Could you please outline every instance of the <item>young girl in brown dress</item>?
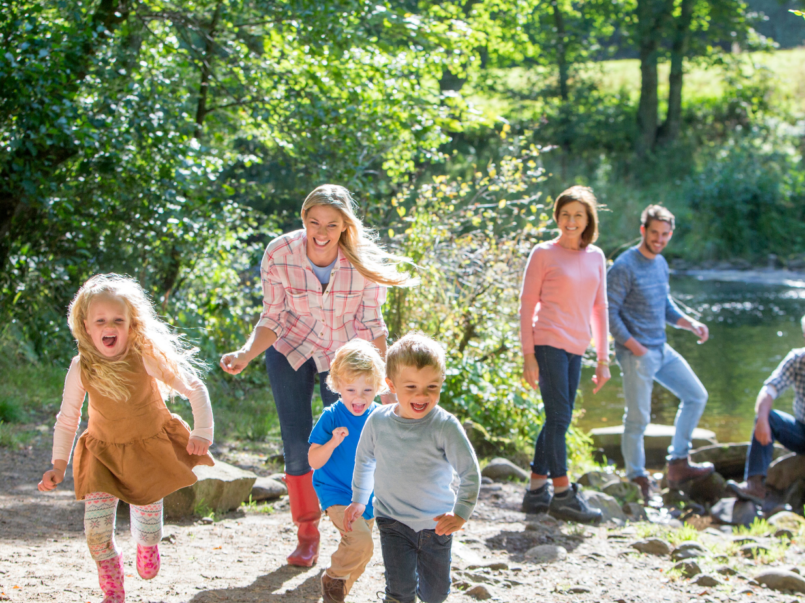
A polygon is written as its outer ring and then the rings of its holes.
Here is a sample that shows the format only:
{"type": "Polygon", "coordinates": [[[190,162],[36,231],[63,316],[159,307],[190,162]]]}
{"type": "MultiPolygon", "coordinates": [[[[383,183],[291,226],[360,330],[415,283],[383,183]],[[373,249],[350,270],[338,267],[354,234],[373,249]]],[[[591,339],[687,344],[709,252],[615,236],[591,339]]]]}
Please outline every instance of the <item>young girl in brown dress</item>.
{"type": "Polygon", "coordinates": [[[160,563],[158,547],[162,534],[162,498],[197,481],[191,467],[214,464],[207,451],[213,440],[213,418],[208,394],[194,363],[194,352],[158,318],[147,296],[136,280],[112,274],[94,276],[81,287],[70,306],[68,323],[78,347],[78,355],[73,358],[66,378],[62,406],[54,429],[53,469],[45,472],[38,488],[42,492],[54,489],[64,478],[85,395],[89,393],[88,426],[76,443],[73,467],[76,499],[85,501],[85,530],[91,555],[96,562],[105,603],[122,603],[124,598],[122,554],[114,540],[115,515],[119,498],[130,504],[131,532],[137,546],[136,568],[143,580],[157,576],[160,563]],[[187,397],[193,409],[194,431],[166,407],[163,395],[177,392],[187,397]]]}

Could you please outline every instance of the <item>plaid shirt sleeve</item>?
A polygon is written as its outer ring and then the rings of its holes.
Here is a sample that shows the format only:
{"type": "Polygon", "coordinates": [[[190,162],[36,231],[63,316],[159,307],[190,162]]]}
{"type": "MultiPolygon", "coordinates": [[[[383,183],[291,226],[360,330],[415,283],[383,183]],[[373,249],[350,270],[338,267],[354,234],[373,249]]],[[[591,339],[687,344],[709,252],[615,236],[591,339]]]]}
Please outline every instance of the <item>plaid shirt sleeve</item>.
{"type": "Polygon", "coordinates": [[[788,388],[795,383],[797,369],[802,355],[802,350],[792,350],[783,360],[764,383],[764,385],[769,385],[773,387],[776,392],[775,400],[780,395],[788,388]]]}
{"type": "Polygon", "coordinates": [[[382,336],[387,338],[388,334],[388,330],[383,319],[381,310],[387,294],[386,287],[368,280],[362,294],[361,303],[358,308],[355,315],[356,331],[357,336],[368,341],[372,341],[382,336]]]}
{"type": "Polygon", "coordinates": [[[278,339],[282,337],[285,330],[282,325],[284,321],[283,315],[286,308],[285,291],[277,266],[273,263],[273,257],[267,248],[261,263],[261,278],[263,294],[263,311],[256,326],[270,328],[276,335],[278,339]]]}

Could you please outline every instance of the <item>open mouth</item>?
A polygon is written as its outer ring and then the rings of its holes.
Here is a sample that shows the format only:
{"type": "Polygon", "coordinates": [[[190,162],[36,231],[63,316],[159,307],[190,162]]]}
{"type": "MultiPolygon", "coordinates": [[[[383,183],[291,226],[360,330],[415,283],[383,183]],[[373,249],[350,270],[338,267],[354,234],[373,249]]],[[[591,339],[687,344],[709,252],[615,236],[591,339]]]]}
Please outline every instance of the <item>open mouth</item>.
{"type": "Polygon", "coordinates": [[[421,403],[413,403],[412,401],[411,405],[411,409],[415,412],[419,413],[423,412],[427,409],[428,405],[428,403],[427,402],[421,403]]]}
{"type": "Polygon", "coordinates": [[[317,247],[321,247],[321,248],[325,247],[329,244],[330,240],[324,240],[323,242],[315,238],[313,240],[315,246],[317,247]]]}
{"type": "Polygon", "coordinates": [[[353,403],[352,406],[353,413],[357,414],[361,414],[366,408],[366,404],[361,404],[353,403]]]}
{"type": "Polygon", "coordinates": [[[104,346],[108,348],[112,348],[116,345],[117,339],[117,335],[102,336],[102,342],[104,346]]]}

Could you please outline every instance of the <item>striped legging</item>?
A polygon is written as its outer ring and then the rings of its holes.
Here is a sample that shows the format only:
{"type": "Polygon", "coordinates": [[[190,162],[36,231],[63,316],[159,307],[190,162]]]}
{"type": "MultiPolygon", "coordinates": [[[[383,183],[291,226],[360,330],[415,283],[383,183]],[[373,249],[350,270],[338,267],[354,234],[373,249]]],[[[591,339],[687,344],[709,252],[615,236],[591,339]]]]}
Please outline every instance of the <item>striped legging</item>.
{"type": "MultiPolygon", "coordinates": [[[[119,499],[109,494],[101,492],[86,494],[85,501],[84,526],[90,553],[94,561],[100,561],[113,558],[120,554],[114,536],[116,513],[119,499]]],[[[136,543],[145,546],[154,546],[160,542],[162,535],[162,499],[152,504],[143,506],[130,505],[130,512],[131,534],[136,543]]]]}

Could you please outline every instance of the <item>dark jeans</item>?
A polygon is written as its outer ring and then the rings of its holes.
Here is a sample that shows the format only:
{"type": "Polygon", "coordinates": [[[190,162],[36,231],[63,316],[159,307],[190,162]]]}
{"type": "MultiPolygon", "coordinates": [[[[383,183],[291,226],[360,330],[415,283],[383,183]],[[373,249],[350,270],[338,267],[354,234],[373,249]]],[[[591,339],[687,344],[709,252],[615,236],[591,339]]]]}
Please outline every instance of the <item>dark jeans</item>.
{"type": "Polygon", "coordinates": [[[772,460],[773,446],[775,440],[792,452],[799,454],[805,454],[805,424],[798,421],[792,416],[783,412],[771,410],[769,414],[769,424],[773,441],[766,445],[762,445],[753,437],[747,457],[745,469],[745,479],[751,476],[758,475],[765,476],[772,460]]]}
{"type": "MultiPolygon", "coordinates": [[[[286,473],[295,476],[306,475],[311,469],[308,462],[309,438],[313,427],[312,402],[317,367],[313,358],[309,359],[295,372],[287,359],[272,346],[266,352],[265,358],[267,370],[280,423],[283,446],[286,473]]],[[[325,408],[340,399],[338,394],[330,391],[325,382],[329,372],[318,373],[320,381],[320,392],[325,408]]]]}
{"type": "Polygon", "coordinates": [[[386,581],[385,599],[405,603],[415,603],[417,595],[424,603],[441,603],[446,600],[450,592],[451,579],[450,575],[452,535],[444,536],[437,535],[433,529],[426,529],[416,532],[404,524],[390,518],[378,516],[376,522],[379,529],[386,581]]]}
{"type": "Polygon", "coordinates": [[[565,435],[571,423],[575,398],[581,375],[581,356],[550,346],[535,346],[535,354],[539,369],[539,384],[545,411],[545,422],[536,441],[534,460],[531,466],[533,473],[541,475],[548,475],[553,479],[567,476],[567,457],[565,435]]]}

